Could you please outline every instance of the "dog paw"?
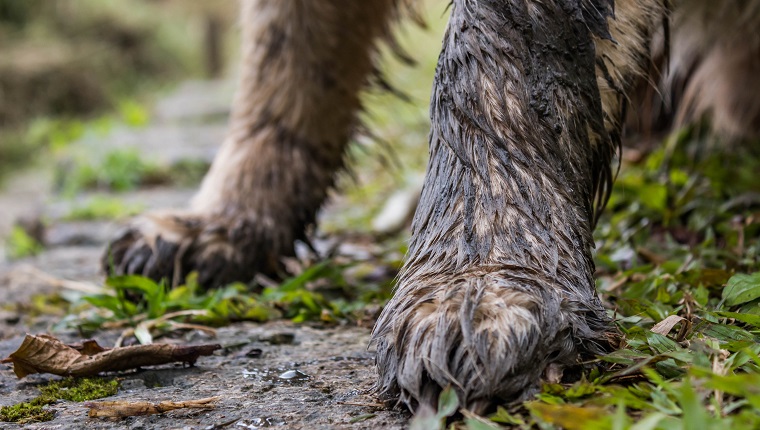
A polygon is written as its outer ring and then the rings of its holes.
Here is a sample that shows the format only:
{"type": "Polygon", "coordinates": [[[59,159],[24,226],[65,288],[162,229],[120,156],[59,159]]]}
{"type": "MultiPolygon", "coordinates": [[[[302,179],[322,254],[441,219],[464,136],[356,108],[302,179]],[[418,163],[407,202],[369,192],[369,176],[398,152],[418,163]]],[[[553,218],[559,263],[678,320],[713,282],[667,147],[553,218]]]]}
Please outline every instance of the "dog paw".
{"type": "Polygon", "coordinates": [[[210,216],[187,212],[156,212],[141,216],[124,232],[110,243],[102,259],[102,266],[107,273],[116,275],[135,274],[146,276],[157,280],[166,279],[173,286],[179,285],[190,272],[197,271],[199,285],[211,288],[220,286],[235,281],[250,281],[256,273],[273,274],[277,272],[280,256],[292,254],[292,241],[286,246],[277,246],[284,241],[273,240],[270,229],[261,228],[256,222],[244,217],[210,216]]]}
{"type": "Polygon", "coordinates": [[[535,274],[504,269],[491,271],[472,271],[449,276],[429,276],[401,279],[396,293],[384,310],[373,331],[373,340],[377,346],[378,388],[381,394],[400,398],[413,411],[420,407],[435,407],[439,394],[444,387],[450,386],[456,390],[462,406],[481,414],[495,402],[527,399],[539,389],[542,376],[549,364],[573,364],[580,353],[600,352],[605,337],[606,317],[598,299],[583,303],[565,295],[535,274]]]}

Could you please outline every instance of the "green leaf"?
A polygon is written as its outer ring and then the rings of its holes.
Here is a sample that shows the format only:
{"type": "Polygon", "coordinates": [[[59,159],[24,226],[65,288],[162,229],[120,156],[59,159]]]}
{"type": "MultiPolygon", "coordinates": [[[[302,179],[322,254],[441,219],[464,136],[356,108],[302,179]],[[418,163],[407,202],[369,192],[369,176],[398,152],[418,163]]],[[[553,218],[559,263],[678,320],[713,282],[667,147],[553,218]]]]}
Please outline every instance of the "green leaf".
{"type": "Polygon", "coordinates": [[[457,395],[454,389],[450,386],[443,390],[439,396],[438,403],[438,409],[437,416],[440,418],[444,418],[454,414],[458,410],[459,404],[459,400],[457,395]]]}
{"type": "Polygon", "coordinates": [[[467,430],[498,430],[501,428],[494,424],[489,423],[480,419],[479,419],[469,417],[465,419],[465,423],[467,430]]]}
{"type": "Polygon", "coordinates": [[[611,353],[600,357],[602,361],[627,365],[633,365],[637,360],[645,359],[651,357],[651,355],[646,353],[630,349],[623,349],[621,350],[614,351],[611,353]]]}
{"type": "Polygon", "coordinates": [[[147,345],[153,343],[153,337],[150,332],[147,326],[143,324],[138,324],[134,331],[134,335],[142,345],[147,345]]]}
{"type": "Polygon", "coordinates": [[[671,339],[657,333],[649,331],[646,334],[647,342],[653,351],[658,354],[662,354],[674,351],[681,349],[681,348],[676,342],[671,339]]]}
{"type": "Polygon", "coordinates": [[[525,420],[521,417],[517,415],[510,414],[507,410],[500,406],[499,406],[494,414],[489,417],[492,421],[499,423],[514,425],[526,425],[525,420]]]}
{"type": "Polygon", "coordinates": [[[755,341],[755,336],[743,329],[739,327],[720,324],[712,324],[702,331],[703,334],[717,339],[722,342],[743,341],[755,341]]]}
{"type": "Polygon", "coordinates": [[[119,276],[111,277],[106,280],[106,284],[116,289],[132,289],[142,291],[147,295],[151,295],[155,294],[159,288],[164,288],[153,280],[149,278],[137,275],[125,275],[123,276],[119,276]]]}
{"type": "Polygon", "coordinates": [[[722,292],[722,299],[727,306],[732,306],[748,302],[760,298],[760,271],[750,275],[744,274],[736,274],[730,278],[722,292]]]}
{"type": "Polygon", "coordinates": [[[744,313],[723,311],[719,311],[714,313],[722,317],[731,318],[744,323],[752,325],[756,327],[760,327],[760,315],[748,314],[744,313]]]}
{"type": "Polygon", "coordinates": [[[668,416],[660,412],[655,412],[648,415],[638,421],[637,423],[630,427],[630,430],[652,430],[656,429],[663,420],[668,416]]]}
{"type": "Polygon", "coordinates": [[[84,300],[94,306],[107,309],[113,312],[117,318],[125,318],[129,316],[125,314],[122,309],[122,305],[121,301],[117,297],[108,295],[91,295],[83,297],[83,301],[84,300]]]}
{"type": "Polygon", "coordinates": [[[10,259],[18,259],[31,256],[36,255],[43,251],[43,246],[36,239],[32,237],[20,226],[14,226],[7,241],[6,246],[10,259]]]}
{"type": "Polygon", "coordinates": [[[679,394],[679,401],[683,414],[683,428],[691,430],[702,430],[707,428],[709,417],[701,402],[691,385],[690,381],[686,380],[681,383],[679,394]]]}
{"type": "Polygon", "coordinates": [[[589,430],[594,429],[609,428],[609,425],[604,425],[603,420],[608,417],[608,413],[604,410],[600,408],[591,406],[587,407],[581,407],[574,405],[554,405],[537,402],[532,402],[527,404],[528,408],[534,416],[544,422],[556,425],[569,430],[589,430]]]}

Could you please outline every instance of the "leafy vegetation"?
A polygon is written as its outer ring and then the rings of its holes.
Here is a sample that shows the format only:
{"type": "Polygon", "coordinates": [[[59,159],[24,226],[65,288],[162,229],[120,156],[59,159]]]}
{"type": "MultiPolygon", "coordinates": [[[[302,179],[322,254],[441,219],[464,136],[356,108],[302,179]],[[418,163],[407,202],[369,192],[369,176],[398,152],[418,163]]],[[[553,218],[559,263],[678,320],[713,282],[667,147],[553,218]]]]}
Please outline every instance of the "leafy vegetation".
{"type": "Polygon", "coordinates": [[[73,326],[87,333],[102,327],[126,327],[128,335],[134,335],[141,343],[150,343],[156,337],[168,334],[177,330],[196,329],[202,326],[221,326],[237,321],[265,321],[284,318],[297,322],[316,321],[329,324],[345,320],[361,321],[374,316],[365,314],[378,309],[390,297],[391,285],[390,275],[375,280],[365,269],[370,265],[379,263],[340,262],[334,259],[320,262],[303,269],[301,273],[278,284],[267,280],[267,286],[257,285],[251,287],[241,283],[232,284],[222,288],[205,291],[198,285],[194,274],[189,275],[185,284],[169,290],[164,282],[157,282],[141,276],[121,276],[108,278],[103,294],[87,295],[79,298],[74,308],[80,311],[63,319],[61,326],[73,326]]]}
{"type": "Polygon", "coordinates": [[[26,424],[36,422],[51,421],[54,417],[54,412],[43,407],[59,400],[66,400],[76,402],[80,402],[102,398],[114,395],[118,391],[119,383],[116,379],[92,378],[66,378],[66,379],[50,382],[39,387],[41,394],[30,401],[19,403],[15,405],[0,407],[0,422],[11,422],[19,424],[26,424]]]}
{"type": "Polygon", "coordinates": [[[135,97],[148,98],[164,85],[181,76],[187,77],[200,75],[204,67],[203,22],[210,16],[226,17],[233,15],[234,5],[223,3],[183,6],[145,1],[126,3],[95,0],[63,0],[54,3],[36,0],[0,0],[0,45],[4,54],[0,62],[0,86],[4,89],[0,107],[0,171],[4,174],[25,164],[56,145],[57,136],[46,136],[33,129],[40,123],[75,125],[106,113],[121,117],[126,124],[138,127],[149,119],[141,105],[132,101],[135,97]]]}
{"type": "MultiPolygon", "coordinates": [[[[670,144],[682,147],[677,152],[667,146],[623,167],[608,208],[596,232],[598,287],[621,334],[619,349],[584,366],[580,379],[545,385],[536,399],[525,403],[504,405],[488,417],[473,416],[462,410],[463,420],[451,424],[459,428],[479,429],[500,427],[588,429],[757,428],[760,424],[760,337],[760,212],[752,196],[759,191],[751,173],[760,171],[757,160],[735,152],[699,159],[687,153],[692,140],[683,139],[670,144]]],[[[279,285],[260,286],[252,295],[242,283],[204,293],[191,279],[186,285],[167,292],[163,285],[138,277],[113,278],[108,282],[117,295],[90,296],[84,299],[108,313],[91,314],[77,323],[82,327],[96,327],[107,321],[132,321],[137,337],[145,341],[183,326],[178,321],[216,325],[238,320],[266,321],[275,318],[289,318],[296,322],[358,319],[369,303],[381,303],[388,297],[389,285],[370,285],[349,277],[357,263],[326,261],[312,265],[279,285]],[[137,303],[127,300],[129,292],[139,291],[144,300],[137,303]]],[[[418,428],[443,428],[459,403],[449,389],[436,416],[418,418],[418,428]]]]}

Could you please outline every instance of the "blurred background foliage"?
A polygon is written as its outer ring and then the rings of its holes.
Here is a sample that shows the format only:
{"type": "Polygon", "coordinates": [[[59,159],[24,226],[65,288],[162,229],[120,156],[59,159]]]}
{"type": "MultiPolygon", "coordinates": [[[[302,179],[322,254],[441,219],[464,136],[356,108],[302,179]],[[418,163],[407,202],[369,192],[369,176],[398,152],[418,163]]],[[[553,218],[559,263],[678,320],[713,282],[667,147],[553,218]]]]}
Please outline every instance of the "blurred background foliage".
{"type": "Polygon", "coordinates": [[[163,86],[192,77],[220,77],[231,52],[236,51],[233,27],[237,7],[235,2],[220,0],[193,2],[174,0],[136,0],[127,2],[115,0],[0,0],[0,134],[0,176],[29,160],[34,153],[53,143],[76,139],[83,132],[80,120],[102,116],[109,112],[117,112],[129,122],[139,121],[140,110],[129,104],[132,99],[144,100],[163,86]]]}

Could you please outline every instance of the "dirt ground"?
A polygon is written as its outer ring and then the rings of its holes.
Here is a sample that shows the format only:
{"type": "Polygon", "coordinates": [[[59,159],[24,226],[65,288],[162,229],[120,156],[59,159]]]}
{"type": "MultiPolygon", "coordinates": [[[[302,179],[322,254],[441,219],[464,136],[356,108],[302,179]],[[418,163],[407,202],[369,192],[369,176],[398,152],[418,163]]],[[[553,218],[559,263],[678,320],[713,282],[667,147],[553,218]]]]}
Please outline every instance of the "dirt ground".
{"type": "MultiPolygon", "coordinates": [[[[411,416],[402,408],[386,408],[371,394],[375,376],[373,351],[368,348],[370,327],[298,325],[280,321],[264,324],[240,323],[221,328],[213,340],[200,332],[192,332],[176,342],[195,343],[219,343],[223,348],[210,357],[201,357],[194,367],[168,365],[120,374],[121,387],[117,395],[107,400],[182,401],[220,395],[215,408],[207,410],[179,410],[163,414],[113,421],[87,418],[87,408],[81,403],[61,401],[51,406],[57,413],[53,421],[23,426],[35,429],[77,428],[186,429],[252,429],[270,427],[299,429],[356,428],[403,428],[411,416]]],[[[65,221],[63,215],[72,202],[58,200],[50,193],[52,178],[27,173],[8,182],[9,186],[0,195],[4,208],[0,217],[0,237],[7,235],[12,219],[19,216],[39,217],[46,220],[46,250],[37,256],[0,264],[0,357],[5,357],[18,347],[26,333],[46,333],[61,319],[61,315],[38,313],[32,303],[38,298],[55,292],[66,294],[66,281],[102,283],[99,261],[105,242],[123,227],[124,222],[98,221],[65,221]],[[20,195],[13,180],[24,183],[36,192],[20,195]],[[35,177],[39,184],[28,184],[23,177],[35,177]]],[[[227,83],[206,82],[184,85],[157,105],[154,124],[142,129],[118,129],[92,143],[86,139],[76,144],[86,152],[92,145],[136,147],[144,156],[167,160],[185,155],[190,144],[193,156],[208,161],[224,132],[224,120],[231,88],[227,83]],[[192,100],[207,100],[201,105],[192,100]]],[[[0,364],[0,405],[9,405],[36,397],[36,386],[55,377],[34,375],[18,380],[9,366],[0,364]]],[[[120,196],[124,201],[138,202],[146,208],[181,206],[192,193],[192,189],[161,187],[127,193],[120,196]]],[[[103,345],[112,345],[119,334],[115,331],[100,331],[94,337],[103,345]]],[[[54,333],[67,343],[83,340],[74,330],[54,333]]],[[[22,426],[0,422],[0,428],[18,428],[22,426]]]]}

